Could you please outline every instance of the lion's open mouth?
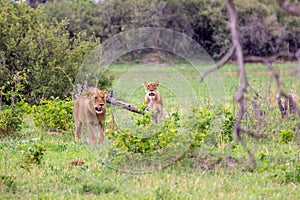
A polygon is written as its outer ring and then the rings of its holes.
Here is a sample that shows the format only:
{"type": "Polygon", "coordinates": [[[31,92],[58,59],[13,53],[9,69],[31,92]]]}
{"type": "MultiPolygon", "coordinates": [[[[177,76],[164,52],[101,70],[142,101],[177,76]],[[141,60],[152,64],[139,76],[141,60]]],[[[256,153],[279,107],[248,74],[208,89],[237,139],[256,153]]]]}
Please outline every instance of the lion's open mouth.
{"type": "Polygon", "coordinates": [[[155,96],[155,93],[151,92],[152,93],[149,93],[150,98],[151,97],[155,96]]]}
{"type": "Polygon", "coordinates": [[[102,113],[102,107],[98,108],[99,107],[95,107],[96,114],[97,113],[102,113]]]}

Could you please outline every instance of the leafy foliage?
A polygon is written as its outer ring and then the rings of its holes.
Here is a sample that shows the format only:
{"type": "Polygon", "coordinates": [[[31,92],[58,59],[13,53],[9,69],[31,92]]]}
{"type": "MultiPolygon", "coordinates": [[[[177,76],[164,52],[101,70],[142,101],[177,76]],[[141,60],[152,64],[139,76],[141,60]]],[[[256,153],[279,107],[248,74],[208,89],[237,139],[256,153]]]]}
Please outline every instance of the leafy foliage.
{"type": "Polygon", "coordinates": [[[170,118],[163,121],[162,124],[154,124],[151,120],[151,112],[147,112],[142,118],[136,120],[136,128],[130,128],[122,130],[117,128],[115,130],[111,129],[106,132],[113,141],[114,146],[121,150],[130,152],[135,153],[147,153],[155,151],[163,148],[167,146],[172,140],[178,132],[178,127],[180,126],[179,121],[179,117],[177,113],[173,113],[170,118]]]}
{"type": "Polygon", "coordinates": [[[12,81],[7,83],[11,86],[9,90],[5,92],[5,86],[2,86],[1,91],[0,89],[0,94],[1,98],[3,96],[6,100],[11,102],[11,105],[2,105],[0,108],[0,136],[4,136],[11,135],[21,130],[24,122],[24,115],[25,115],[31,112],[31,110],[30,106],[26,103],[24,98],[22,94],[20,94],[20,91],[22,91],[24,86],[24,82],[26,82],[26,74],[22,74],[19,73],[15,74],[12,81]]]}
{"type": "Polygon", "coordinates": [[[71,99],[61,100],[62,99],[52,97],[50,100],[42,100],[40,101],[40,105],[35,105],[32,107],[33,111],[34,121],[36,126],[45,130],[50,131],[72,131],[74,126],[73,117],[73,102],[71,99]]]}
{"type": "Polygon", "coordinates": [[[281,133],[277,134],[278,137],[281,143],[287,143],[294,140],[295,139],[295,135],[294,132],[287,128],[288,129],[281,130],[281,133]]]}
{"type": "Polygon", "coordinates": [[[24,156],[21,165],[22,168],[29,169],[29,167],[33,164],[40,165],[43,157],[45,153],[46,150],[42,144],[38,143],[34,143],[34,144],[29,145],[26,151],[23,152],[24,156]]]}
{"type": "Polygon", "coordinates": [[[99,44],[99,40],[88,36],[83,32],[78,32],[72,39],[66,29],[67,23],[66,21],[57,22],[54,18],[48,21],[44,11],[39,8],[34,10],[28,7],[26,3],[14,3],[10,1],[6,1],[0,0],[1,7],[0,14],[0,55],[2,62],[0,62],[0,77],[1,75],[0,85],[5,85],[5,92],[11,89],[8,83],[16,73],[22,71],[27,74],[27,82],[24,86],[24,90],[20,92],[25,95],[26,99],[29,103],[36,103],[41,98],[49,98],[52,96],[64,98],[69,96],[73,89],[72,83],[74,82],[75,76],[77,71],[80,66],[82,61],[85,57],[95,45],[99,44]]]}
{"type": "MultiPolygon", "coordinates": [[[[56,18],[58,21],[69,20],[68,31],[73,35],[80,31],[85,30],[90,35],[95,35],[103,40],[121,32],[134,28],[147,27],[160,27],[172,29],[186,34],[198,42],[216,59],[224,54],[231,44],[231,39],[227,24],[228,20],[224,1],[220,0],[155,0],[151,1],[143,0],[109,0],[101,1],[96,4],[86,0],[79,0],[75,1],[64,1],[43,5],[49,19],[56,18]]],[[[277,3],[271,0],[265,1],[249,0],[246,4],[241,1],[236,2],[239,16],[239,23],[245,55],[267,56],[275,53],[279,51],[289,50],[294,52],[298,49],[300,27],[296,17],[291,16],[286,13],[277,6],[273,5],[277,3]]]]}
{"type": "Polygon", "coordinates": [[[184,125],[189,128],[187,129],[192,132],[194,140],[192,141],[191,146],[192,149],[202,146],[203,143],[219,146],[220,144],[230,142],[234,140],[232,134],[235,118],[235,116],[230,109],[231,108],[227,106],[223,107],[219,106],[218,107],[209,109],[207,108],[198,108],[194,107],[191,113],[188,117],[184,125]]]}

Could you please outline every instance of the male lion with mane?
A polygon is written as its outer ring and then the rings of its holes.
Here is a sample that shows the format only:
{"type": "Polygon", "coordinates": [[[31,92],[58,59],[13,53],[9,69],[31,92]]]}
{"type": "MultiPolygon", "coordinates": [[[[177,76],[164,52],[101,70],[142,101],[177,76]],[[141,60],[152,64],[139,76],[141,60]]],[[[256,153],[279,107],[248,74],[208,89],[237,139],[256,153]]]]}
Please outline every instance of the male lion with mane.
{"type": "Polygon", "coordinates": [[[160,123],[163,115],[163,104],[162,99],[158,91],[159,82],[157,81],[155,82],[144,82],[144,86],[146,94],[145,98],[145,102],[147,105],[147,110],[154,110],[154,114],[152,120],[156,123],[160,123]]]}
{"type": "Polygon", "coordinates": [[[103,143],[104,139],[104,127],[105,123],[106,103],[106,90],[100,90],[97,88],[91,88],[82,95],[75,100],[74,105],[74,116],[76,132],[75,133],[75,141],[79,141],[82,127],[82,124],[86,124],[88,127],[88,144],[98,144],[95,133],[96,133],[95,126],[98,125],[98,134],[100,138],[100,142],[103,143]]]}

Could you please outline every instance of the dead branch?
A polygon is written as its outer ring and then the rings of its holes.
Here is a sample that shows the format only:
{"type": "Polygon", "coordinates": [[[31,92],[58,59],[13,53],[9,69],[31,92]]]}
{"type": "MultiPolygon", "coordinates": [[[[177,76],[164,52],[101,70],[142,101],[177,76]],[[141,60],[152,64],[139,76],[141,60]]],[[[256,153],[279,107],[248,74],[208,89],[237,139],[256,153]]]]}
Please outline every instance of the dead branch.
{"type": "Polygon", "coordinates": [[[252,131],[248,129],[243,127],[239,127],[240,131],[241,131],[248,134],[249,135],[255,139],[266,138],[269,136],[266,134],[257,134],[252,131]]]}
{"type": "Polygon", "coordinates": [[[199,81],[203,81],[204,78],[209,74],[219,69],[223,66],[231,59],[234,54],[235,50],[235,46],[231,46],[231,47],[226,53],[220,60],[220,61],[213,66],[208,68],[202,72],[202,73],[199,78],[199,81]]]}
{"type": "Polygon", "coordinates": [[[296,16],[300,16],[300,6],[295,6],[290,4],[288,1],[284,0],[277,0],[278,5],[283,9],[289,13],[296,16]]]}
{"type": "Polygon", "coordinates": [[[114,96],[113,91],[111,91],[106,95],[106,99],[107,103],[109,103],[113,105],[121,106],[122,108],[135,113],[143,115],[146,113],[146,110],[141,112],[142,111],[140,111],[132,105],[121,101],[114,98],[114,96]]]}
{"type": "MultiPolygon", "coordinates": [[[[235,47],[235,53],[237,62],[239,69],[240,80],[241,82],[240,86],[236,94],[236,101],[239,103],[240,107],[237,118],[234,125],[233,134],[236,139],[243,145],[246,150],[247,148],[243,141],[240,135],[240,131],[241,131],[245,130],[241,127],[241,122],[246,112],[246,108],[245,106],[246,102],[245,97],[245,93],[249,87],[246,72],[244,66],[244,62],[243,49],[241,43],[240,35],[238,31],[237,24],[237,14],[233,4],[232,0],[226,0],[226,6],[229,16],[229,20],[232,38],[232,42],[234,47],[235,47]]],[[[256,166],[256,161],[255,161],[253,153],[248,150],[247,149],[248,153],[250,162],[253,168],[257,167],[256,166]]],[[[249,132],[243,132],[247,134],[249,132]]]]}
{"type": "Polygon", "coordinates": [[[237,29],[237,14],[234,7],[232,0],[227,0],[226,3],[227,10],[229,15],[230,27],[232,35],[232,42],[235,48],[235,53],[237,60],[237,62],[239,69],[240,78],[241,84],[238,90],[236,95],[236,99],[239,103],[240,104],[240,108],[237,119],[235,123],[234,132],[234,136],[239,139],[240,138],[239,131],[240,123],[243,117],[245,112],[244,97],[244,92],[246,92],[248,85],[248,83],[246,73],[244,66],[244,62],[242,46],[241,47],[240,37],[239,33],[237,29]]]}
{"type": "Polygon", "coordinates": [[[244,58],[244,62],[249,63],[265,63],[266,61],[270,63],[272,63],[276,61],[278,59],[282,57],[285,57],[292,58],[296,57],[296,53],[286,52],[279,52],[271,56],[267,57],[252,56],[248,56],[244,58]]]}

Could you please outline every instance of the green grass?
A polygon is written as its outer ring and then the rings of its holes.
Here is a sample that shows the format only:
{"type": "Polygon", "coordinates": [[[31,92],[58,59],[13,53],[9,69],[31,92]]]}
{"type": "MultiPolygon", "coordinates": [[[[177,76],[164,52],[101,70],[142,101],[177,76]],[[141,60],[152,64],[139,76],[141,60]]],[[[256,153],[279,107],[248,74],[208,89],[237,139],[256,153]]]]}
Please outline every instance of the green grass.
{"type": "MultiPolygon", "coordinates": [[[[30,117],[26,118],[26,123],[21,132],[14,136],[2,139],[0,143],[0,199],[299,199],[300,195],[299,182],[296,175],[300,176],[300,167],[298,171],[293,165],[300,166],[299,162],[300,151],[295,138],[287,141],[289,131],[281,131],[288,128],[293,131],[298,130],[293,119],[280,119],[279,110],[271,99],[272,95],[276,94],[274,80],[269,83],[269,74],[262,65],[247,65],[247,70],[249,74],[249,81],[255,89],[267,97],[261,101],[266,112],[266,120],[263,130],[271,137],[257,142],[249,139],[248,146],[254,153],[257,163],[257,169],[251,169],[247,160],[247,154],[244,148],[234,142],[223,144],[217,147],[207,144],[193,151],[189,151],[173,164],[160,170],[149,173],[129,173],[118,171],[107,166],[82,143],[75,143],[73,134],[51,135],[35,127],[30,117]],[[35,148],[36,153],[43,153],[40,165],[32,159],[33,154],[29,151],[35,148]],[[85,162],[82,166],[71,165],[74,160],[85,162]],[[268,93],[268,83],[271,89],[268,93]],[[272,106],[267,106],[268,101],[272,106]]],[[[186,87],[191,86],[201,106],[209,104],[209,92],[205,84],[197,82],[197,70],[185,64],[166,67],[158,66],[162,73],[156,74],[154,79],[161,81],[160,92],[163,96],[166,108],[171,110],[179,104],[178,94],[186,94],[184,90],[177,88],[177,82],[172,77],[178,77],[188,81],[186,87]],[[174,88],[168,88],[168,84],[175,84],[174,88]]],[[[135,104],[140,104],[143,100],[144,95],[143,82],[152,80],[153,76],[144,77],[145,72],[143,67],[137,70],[137,66],[119,65],[114,64],[111,68],[119,82],[115,83],[116,94],[121,98],[135,104]],[[133,73],[127,73],[134,69],[133,73]]],[[[238,83],[237,67],[233,65],[227,65],[221,70],[220,77],[223,81],[226,102],[234,109],[233,99],[238,83]]],[[[292,86],[299,95],[299,78],[290,75],[296,65],[290,64],[282,64],[275,67],[283,76],[283,87],[289,90],[292,86]]],[[[249,126],[255,127],[255,122],[249,122],[249,126]]]]}

